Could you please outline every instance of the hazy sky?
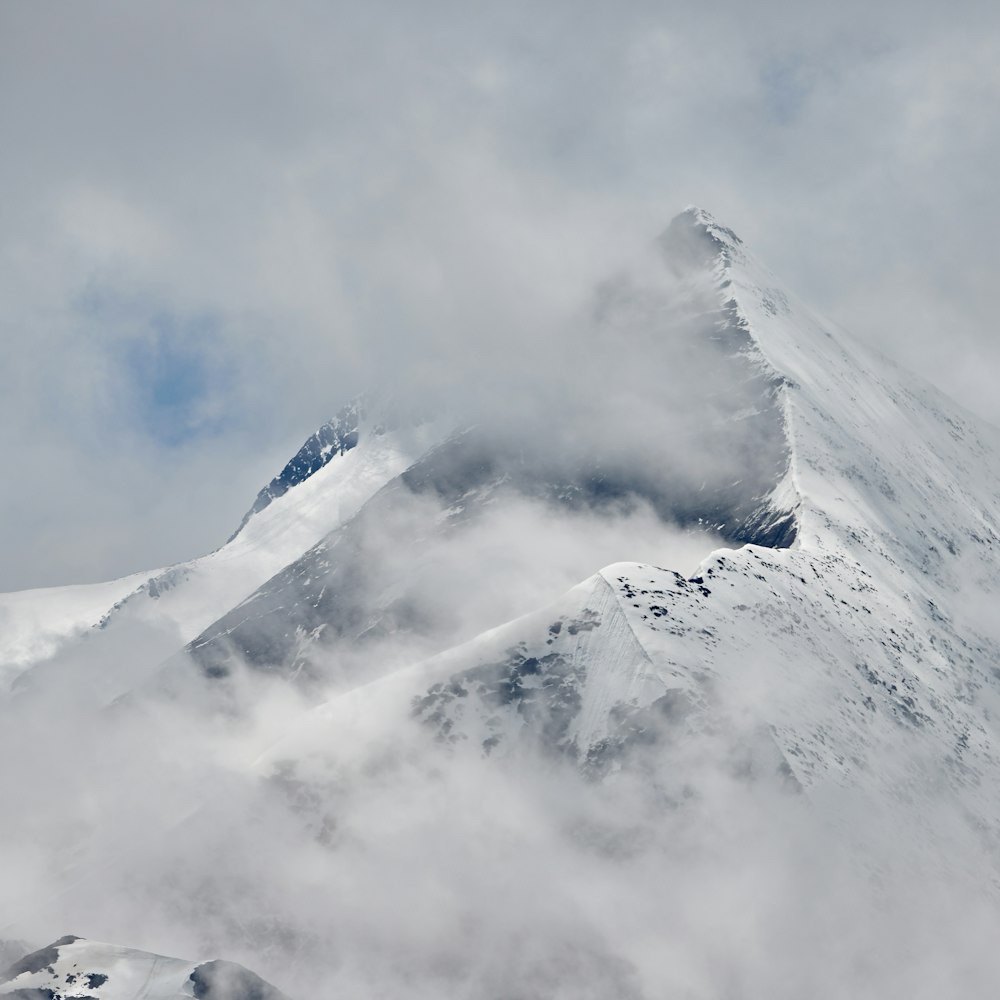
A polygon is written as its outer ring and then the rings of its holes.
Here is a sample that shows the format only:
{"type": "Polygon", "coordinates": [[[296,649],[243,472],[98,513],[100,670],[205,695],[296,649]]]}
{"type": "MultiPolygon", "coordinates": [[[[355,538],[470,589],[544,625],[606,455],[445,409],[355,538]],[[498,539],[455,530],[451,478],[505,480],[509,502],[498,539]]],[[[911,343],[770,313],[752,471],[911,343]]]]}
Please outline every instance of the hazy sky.
{"type": "Polygon", "coordinates": [[[0,339],[0,438],[7,474],[0,501],[0,590],[100,578],[191,557],[224,541],[261,486],[309,432],[361,388],[383,378],[426,379],[481,342],[522,344],[632,248],[652,238],[686,204],[699,203],[735,229],[804,299],[999,425],[1000,340],[995,336],[992,280],[996,264],[1000,12],[988,3],[676,3],[413,4],[109,2],[70,4],[10,0],[0,7],[0,339]]]}

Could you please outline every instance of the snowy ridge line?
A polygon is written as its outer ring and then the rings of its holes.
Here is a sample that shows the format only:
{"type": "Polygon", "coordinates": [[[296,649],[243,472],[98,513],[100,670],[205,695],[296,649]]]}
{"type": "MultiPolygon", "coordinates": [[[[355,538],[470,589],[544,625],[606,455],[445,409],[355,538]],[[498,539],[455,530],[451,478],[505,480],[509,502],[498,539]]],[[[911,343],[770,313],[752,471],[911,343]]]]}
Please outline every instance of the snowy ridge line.
{"type": "Polygon", "coordinates": [[[353,398],[307,439],[277,475],[261,490],[228,541],[237,537],[251,519],[276,500],[317,473],[337,457],[341,457],[367,439],[393,433],[402,429],[433,423],[442,415],[432,408],[401,404],[394,393],[369,391],[353,398]]]}
{"type": "MultiPolygon", "coordinates": [[[[259,493],[236,529],[226,542],[231,542],[245,527],[251,518],[262,511],[274,500],[282,496],[317,472],[337,456],[342,456],[348,451],[357,446],[365,419],[366,400],[364,396],[358,396],[341,409],[334,417],[312,434],[278,474],[259,493]]],[[[381,433],[377,428],[373,433],[381,433]]]]}
{"type": "Polygon", "coordinates": [[[81,637],[99,621],[108,608],[120,602],[148,577],[146,573],[138,573],[110,582],[36,589],[0,594],[0,688],[4,687],[33,663],[50,657],[65,643],[81,637]]]}
{"type": "MultiPolygon", "coordinates": [[[[684,276],[697,280],[706,272],[710,275],[723,315],[719,325],[738,330],[747,340],[736,352],[768,381],[780,408],[783,433],[787,445],[786,472],[751,516],[743,532],[743,541],[773,547],[786,547],[796,544],[798,533],[798,512],[802,505],[798,476],[794,470],[797,463],[789,392],[796,384],[790,372],[773,360],[739,292],[742,283],[739,268],[756,271],[770,279],[770,290],[763,294],[770,312],[789,309],[789,297],[777,287],[777,279],[748,254],[741,239],[730,229],[720,224],[710,213],[696,206],[690,206],[674,219],[659,241],[666,250],[679,245],[687,251],[688,259],[678,264],[675,252],[672,267],[684,276]],[[689,256],[696,254],[693,265],[689,256]]],[[[757,281],[749,284],[757,294],[763,286],[757,281]]]]}
{"type": "MultiPolygon", "coordinates": [[[[992,547],[977,526],[996,523],[997,470],[971,476],[970,455],[990,452],[966,417],[956,417],[948,400],[934,392],[912,392],[905,374],[866,355],[861,345],[841,345],[814,315],[776,287],[773,277],[746,254],[737,238],[713,223],[709,234],[716,246],[712,273],[759,354],[776,376],[790,449],[788,470],[770,497],[775,509],[794,510],[806,528],[796,548],[719,549],[704,560],[700,574],[687,580],[669,571],[625,563],[603,572],[658,680],[637,696],[614,664],[623,644],[605,608],[587,631],[585,657],[562,653],[544,621],[554,610],[521,618],[434,659],[422,675],[405,671],[351,696],[355,709],[378,691],[410,684],[415,698],[424,685],[422,718],[448,741],[458,740],[492,754],[527,728],[544,731],[555,746],[586,754],[601,742],[602,731],[583,706],[601,704],[608,734],[613,713],[624,720],[656,702],[668,686],[688,693],[692,704],[721,706],[753,676],[766,677],[771,696],[761,712],[787,768],[803,788],[830,781],[894,798],[894,783],[920,780],[903,760],[896,771],[876,764],[899,740],[899,726],[922,737],[964,782],[969,774],[999,767],[994,741],[961,692],[990,686],[988,648],[976,649],[956,628],[948,610],[958,592],[948,559],[960,552],[959,534],[966,534],[984,586],[995,592],[999,582],[992,547]],[[951,525],[920,527],[926,509],[951,512],[951,525]],[[852,749],[852,762],[830,758],[829,740],[852,749]],[[896,450],[899,438],[909,442],[913,457],[896,450]],[[607,684],[617,685],[610,696],[594,694],[607,684]]],[[[970,791],[966,807],[986,823],[997,821],[995,804],[970,791]]]]}
{"type": "Polygon", "coordinates": [[[350,448],[337,453],[337,462],[329,460],[259,509],[228,542],[205,556],[107,583],[0,595],[0,681],[8,684],[96,627],[106,631],[119,625],[146,627],[177,634],[176,649],[197,637],[205,628],[350,517],[386,483],[402,472],[451,429],[445,420],[424,419],[411,426],[388,410],[388,416],[350,448]]]}

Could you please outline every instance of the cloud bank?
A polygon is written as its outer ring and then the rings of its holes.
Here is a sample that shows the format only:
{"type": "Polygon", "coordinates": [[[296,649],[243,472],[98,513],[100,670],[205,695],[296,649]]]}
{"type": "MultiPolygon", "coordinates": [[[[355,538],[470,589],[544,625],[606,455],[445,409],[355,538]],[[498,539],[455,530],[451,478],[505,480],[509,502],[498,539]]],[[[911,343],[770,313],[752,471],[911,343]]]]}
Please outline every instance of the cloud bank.
{"type": "Polygon", "coordinates": [[[802,295],[997,423],[991,375],[997,361],[988,277],[997,218],[992,195],[997,129],[978,109],[995,104],[997,13],[985,4],[964,4],[965,17],[932,5],[844,5],[821,11],[774,1],[747,13],[733,4],[662,6],[635,1],[610,10],[595,4],[506,5],[502,12],[433,4],[299,5],[292,12],[258,4],[101,4],[84,12],[15,4],[3,11],[0,116],[7,150],[0,174],[7,197],[0,253],[2,447],[13,484],[2,509],[3,589],[106,577],[194,556],[227,538],[253,494],[309,432],[354,393],[388,376],[464,371],[470,345],[517,343],[527,329],[541,342],[566,303],[619,266],[628,249],[647,244],[683,204],[701,202],[744,235],[802,295]]]}

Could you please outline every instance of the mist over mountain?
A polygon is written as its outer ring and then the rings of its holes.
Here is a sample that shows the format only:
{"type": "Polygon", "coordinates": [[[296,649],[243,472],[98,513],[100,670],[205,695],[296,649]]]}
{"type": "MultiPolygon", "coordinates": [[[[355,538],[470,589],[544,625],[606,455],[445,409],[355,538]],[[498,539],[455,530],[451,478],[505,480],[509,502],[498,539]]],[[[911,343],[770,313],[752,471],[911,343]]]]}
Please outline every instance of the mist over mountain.
{"type": "Polygon", "coordinates": [[[333,416],[260,489],[225,545],[201,558],[106,583],[0,595],[0,798],[0,934],[13,964],[0,995],[81,998],[83,962],[100,998],[379,996],[492,998],[847,997],[986,995],[1000,972],[991,942],[1000,928],[1000,730],[1000,626],[993,611],[1000,586],[1000,432],[819,317],[757,260],[732,230],[692,207],[605,278],[544,312],[547,325],[470,338],[469,357],[330,405],[333,416]]]}

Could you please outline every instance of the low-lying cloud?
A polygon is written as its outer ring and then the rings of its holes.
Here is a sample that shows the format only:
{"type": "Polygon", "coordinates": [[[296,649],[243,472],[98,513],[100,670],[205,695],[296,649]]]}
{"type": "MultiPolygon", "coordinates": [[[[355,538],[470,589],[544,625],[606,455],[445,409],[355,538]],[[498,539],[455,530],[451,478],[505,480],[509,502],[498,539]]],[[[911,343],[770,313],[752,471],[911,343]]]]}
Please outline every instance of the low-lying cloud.
{"type": "MultiPolygon", "coordinates": [[[[253,717],[215,718],[190,704],[149,703],[136,713],[94,717],[48,714],[46,727],[3,727],[3,753],[20,752],[18,767],[4,769],[3,907],[17,918],[4,933],[41,941],[64,930],[182,955],[239,959],[295,995],[351,995],[575,997],[882,996],[899,988],[916,997],[983,991],[997,972],[988,941],[998,928],[996,916],[970,883],[915,865],[902,830],[883,827],[861,799],[844,792],[836,827],[766,767],[755,774],[744,765],[749,746],[767,737],[723,698],[715,718],[664,727],[653,744],[637,748],[623,769],[598,782],[583,777],[573,763],[526,744],[486,763],[475,749],[444,747],[414,720],[379,710],[377,699],[327,711],[321,725],[305,726],[289,691],[251,676],[253,717]],[[836,831],[851,828],[851,843],[836,831]]],[[[944,814],[923,818],[932,826],[948,822],[944,814]]]]}

